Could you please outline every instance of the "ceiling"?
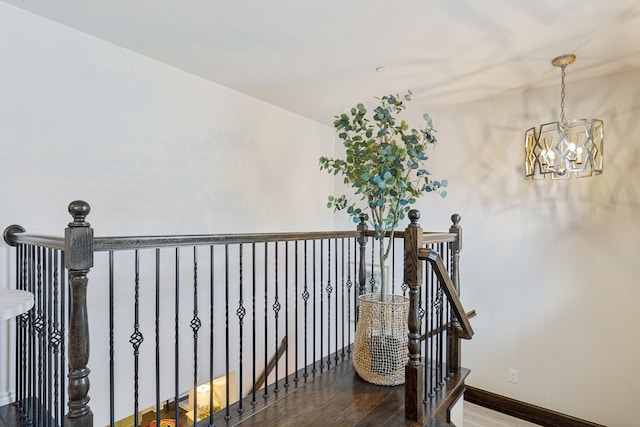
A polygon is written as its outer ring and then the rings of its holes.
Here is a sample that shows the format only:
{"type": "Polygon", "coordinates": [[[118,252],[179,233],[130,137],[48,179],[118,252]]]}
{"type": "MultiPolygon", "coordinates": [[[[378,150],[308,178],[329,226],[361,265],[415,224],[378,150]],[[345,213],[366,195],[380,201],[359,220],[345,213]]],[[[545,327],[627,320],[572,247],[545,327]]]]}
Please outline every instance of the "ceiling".
{"type": "Polygon", "coordinates": [[[640,0],[395,0],[324,0],[320,1],[250,0],[225,1],[215,0],[119,0],[99,1],[3,0],[8,3],[236,90],[326,124],[331,124],[334,115],[360,101],[366,102],[376,96],[412,90],[415,102],[426,108],[466,102],[541,86],[559,84],[559,71],[550,64],[552,57],[573,52],[578,60],[567,71],[568,92],[571,81],[640,68],[640,0]]]}

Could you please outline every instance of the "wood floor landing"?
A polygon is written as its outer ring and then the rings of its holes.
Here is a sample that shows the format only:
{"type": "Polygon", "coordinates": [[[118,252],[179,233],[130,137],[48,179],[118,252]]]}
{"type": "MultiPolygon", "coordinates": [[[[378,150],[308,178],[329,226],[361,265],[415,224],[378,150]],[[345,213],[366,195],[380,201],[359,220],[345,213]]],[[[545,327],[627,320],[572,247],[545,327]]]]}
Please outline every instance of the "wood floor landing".
{"type": "MultiPolygon", "coordinates": [[[[276,397],[270,397],[271,403],[266,398],[264,403],[253,406],[244,404],[246,409],[242,414],[238,414],[236,404],[229,408],[232,418],[226,421],[216,417],[215,426],[232,426],[239,425],[243,427],[260,426],[402,426],[427,426],[431,427],[449,425],[436,419],[429,422],[412,422],[404,418],[404,385],[391,387],[373,385],[362,380],[356,373],[350,358],[346,358],[322,373],[316,373],[315,378],[309,377],[306,382],[293,383],[287,388],[280,385],[281,390],[276,397]]],[[[469,371],[465,369],[451,380],[438,394],[437,399],[440,403],[444,402],[444,397],[455,388],[464,387],[464,380],[469,371]]],[[[439,404],[434,402],[427,407],[426,412],[435,412],[439,404]]],[[[204,427],[209,424],[201,423],[199,427],[204,427]]]]}
{"type": "MultiPolygon", "coordinates": [[[[225,410],[214,413],[215,426],[237,426],[245,427],[258,426],[311,426],[315,427],[328,426],[426,426],[433,427],[449,425],[441,421],[444,414],[431,421],[417,423],[406,420],[404,416],[404,385],[391,387],[373,385],[362,380],[355,371],[350,356],[345,358],[313,375],[311,371],[305,380],[299,372],[299,382],[294,382],[291,374],[289,387],[284,387],[284,381],[279,382],[279,392],[275,394],[273,383],[268,389],[269,397],[263,398],[264,388],[257,392],[257,403],[252,406],[250,397],[243,399],[243,413],[238,412],[239,402],[229,408],[230,419],[225,420],[225,410]]],[[[436,412],[440,404],[446,401],[446,395],[455,395],[464,388],[464,381],[469,371],[464,369],[456,375],[437,393],[436,399],[426,406],[425,414],[436,412]]],[[[10,418],[12,409],[0,408],[0,427],[20,425],[10,418]],[[3,415],[3,409],[8,410],[3,415]]],[[[198,422],[198,427],[209,427],[209,418],[198,422]]],[[[91,400],[90,405],[94,406],[99,403],[91,400]]]]}

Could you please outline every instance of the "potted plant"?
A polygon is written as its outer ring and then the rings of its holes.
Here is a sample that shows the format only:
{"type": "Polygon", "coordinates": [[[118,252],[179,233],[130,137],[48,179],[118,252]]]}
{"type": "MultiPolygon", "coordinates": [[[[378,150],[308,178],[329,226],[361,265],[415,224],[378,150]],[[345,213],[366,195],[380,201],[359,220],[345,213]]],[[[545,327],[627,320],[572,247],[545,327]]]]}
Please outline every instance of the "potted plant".
{"type": "Polygon", "coordinates": [[[436,192],[445,198],[447,181],[432,180],[428,170],[424,166],[427,147],[436,143],[432,121],[428,114],[422,115],[426,123],[419,129],[412,128],[404,121],[397,118],[412,98],[409,90],[404,96],[390,95],[381,97],[377,106],[370,113],[361,102],[348,111],[335,117],[334,126],[345,150],[344,158],[320,157],[320,168],[334,175],[342,175],[345,184],[354,189],[353,197],[329,195],[327,206],[337,211],[345,210],[356,224],[365,219],[371,226],[379,247],[380,289],[379,294],[360,295],[360,310],[354,345],[354,363],[356,370],[365,380],[378,384],[394,385],[404,382],[404,365],[407,359],[407,326],[408,300],[401,296],[389,295],[384,263],[389,255],[395,229],[421,195],[426,192],[436,192]],[[387,374],[389,363],[398,367],[398,372],[387,374]],[[358,357],[365,350],[371,354],[358,357]],[[391,345],[399,348],[388,352],[391,345]],[[372,369],[373,374],[360,371],[372,369]],[[375,305],[371,312],[368,305],[375,305]],[[369,314],[370,319],[362,314],[369,314]]]}

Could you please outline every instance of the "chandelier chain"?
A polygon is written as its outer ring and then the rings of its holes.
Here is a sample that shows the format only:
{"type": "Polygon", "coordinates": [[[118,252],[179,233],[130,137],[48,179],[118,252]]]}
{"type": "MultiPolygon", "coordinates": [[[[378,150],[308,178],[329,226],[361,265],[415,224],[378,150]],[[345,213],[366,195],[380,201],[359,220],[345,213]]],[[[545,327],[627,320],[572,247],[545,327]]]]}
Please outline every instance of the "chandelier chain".
{"type": "Polygon", "coordinates": [[[563,133],[566,129],[567,127],[567,120],[566,120],[564,108],[565,108],[565,73],[566,65],[562,65],[564,66],[561,66],[561,124],[563,133]]]}

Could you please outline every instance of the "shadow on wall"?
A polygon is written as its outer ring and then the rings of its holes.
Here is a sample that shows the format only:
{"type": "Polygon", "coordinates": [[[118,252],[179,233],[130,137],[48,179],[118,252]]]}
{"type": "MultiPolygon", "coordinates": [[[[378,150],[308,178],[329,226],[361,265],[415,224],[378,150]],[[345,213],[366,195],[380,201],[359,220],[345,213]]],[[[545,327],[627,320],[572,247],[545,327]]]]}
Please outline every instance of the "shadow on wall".
{"type": "MultiPolygon", "coordinates": [[[[605,117],[605,168],[603,174],[592,178],[534,182],[536,206],[546,208],[548,219],[557,218],[556,212],[564,208],[569,219],[586,214],[594,220],[600,219],[604,215],[623,214],[625,219],[636,225],[640,225],[640,192],[638,188],[640,181],[640,170],[637,163],[640,158],[640,146],[637,141],[640,136],[640,123],[635,119],[640,111],[640,90],[635,94],[629,110],[618,110],[616,106],[610,106],[598,116],[605,117]]],[[[599,92],[603,94],[596,104],[607,105],[606,99],[612,92],[603,87],[599,92]]]]}
{"type": "MultiPolygon", "coordinates": [[[[634,87],[633,93],[624,94],[629,84],[621,84],[614,78],[596,80],[604,83],[595,94],[593,90],[577,90],[570,102],[583,108],[575,112],[576,117],[597,116],[605,121],[605,169],[602,175],[585,179],[528,181],[524,179],[523,150],[525,130],[560,116],[558,107],[547,108],[550,102],[549,92],[533,90],[520,95],[523,108],[515,109],[509,101],[492,103],[492,108],[486,108],[487,104],[480,104],[466,113],[473,118],[475,126],[466,119],[468,126],[458,126],[455,131],[459,147],[455,157],[459,162],[455,169],[461,171],[455,180],[465,193],[464,197],[467,203],[479,204],[484,215],[522,214],[523,208],[531,213],[522,218],[531,225],[545,223],[564,228],[581,228],[612,215],[640,227],[640,172],[638,164],[640,157],[640,123],[637,119],[640,111],[640,88],[634,87]],[[588,108],[593,108],[593,115],[588,108]]],[[[623,73],[622,80],[631,81],[623,73]]]]}

